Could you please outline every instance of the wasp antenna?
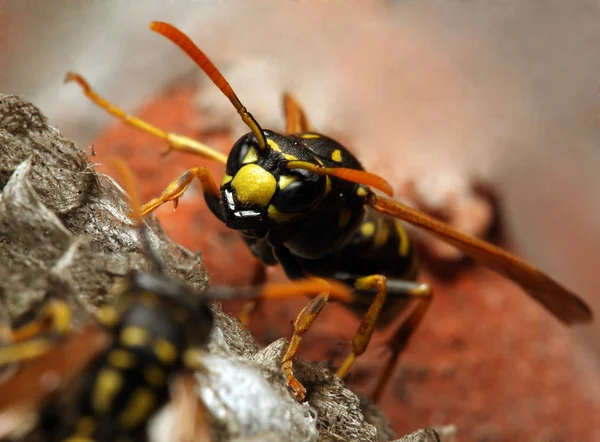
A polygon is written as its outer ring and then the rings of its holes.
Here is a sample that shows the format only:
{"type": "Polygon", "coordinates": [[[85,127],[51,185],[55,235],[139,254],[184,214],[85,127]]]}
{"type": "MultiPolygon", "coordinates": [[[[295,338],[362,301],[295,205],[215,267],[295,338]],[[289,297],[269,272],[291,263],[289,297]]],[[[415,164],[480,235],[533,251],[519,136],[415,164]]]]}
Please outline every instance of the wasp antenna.
{"type": "Polygon", "coordinates": [[[144,221],[142,216],[141,205],[141,201],[136,180],[133,173],[124,161],[119,158],[114,158],[110,161],[123,178],[125,190],[129,196],[132,215],[138,226],[140,233],[143,249],[145,254],[149,258],[156,270],[162,271],[162,263],[151,244],[150,238],[148,232],[148,227],[144,221]]]}
{"type": "Polygon", "coordinates": [[[365,171],[347,168],[330,168],[303,161],[292,161],[287,161],[287,169],[304,169],[323,176],[333,176],[352,182],[369,186],[379,190],[391,197],[393,196],[393,188],[385,179],[377,175],[365,171]]]}
{"type": "Polygon", "coordinates": [[[190,38],[181,31],[168,23],[158,21],[154,21],[149,24],[151,30],[160,34],[170,40],[175,44],[183,51],[199,66],[230,101],[236,109],[244,122],[251,130],[256,137],[261,150],[268,149],[267,141],[262,129],[256,120],[247,110],[243,105],[229,84],[217,68],[204,53],[194,44],[190,38]]]}

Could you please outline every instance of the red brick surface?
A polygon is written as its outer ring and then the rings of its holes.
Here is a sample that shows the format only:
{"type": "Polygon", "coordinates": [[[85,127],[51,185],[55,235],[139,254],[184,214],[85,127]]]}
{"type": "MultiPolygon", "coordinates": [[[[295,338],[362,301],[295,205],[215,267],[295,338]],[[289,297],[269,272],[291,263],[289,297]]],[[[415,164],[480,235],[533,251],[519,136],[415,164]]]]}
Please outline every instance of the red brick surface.
{"type": "MultiPolygon", "coordinates": [[[[584,369],[567,329],[530,300],[516,287],[479,266],[467,266],[449,281],[425,270],[423,279],[432,284],[436,294],[432,307],[401,358],[381,405],[399,435],[432,424],[455,424],[458,428],[458,441],[599,441],[600,398],[593,396],[598,380],[584,369]]],[[[236,233],[221,225],[205,207],[198,185],[182,198],[176,213],[169,204],[156,211],[171,238],[192,250],[202,251],[213,284],[245,284],[249,282],[252,266],[252,257],[236,233]]],[[[225,167],[183,154],[172,154],[162,159],[160,154],[165,148],[161,141],[116,123],[95,141],[96,156],[90,158],[99,164],[115,153],[126,159],[138,176],[144,201],[158,195],[171,180],[188,168],[197,165],[208,165],[219,183],[225,167]]],[[[347,343],[358,326],[358,319],[338,305],[328,305],[305,339],[300,354],[308,360],[330,359],[339,364],[348,349],[347,343]]],[[[194,131],[196,115],[192,105],[192,89],[176,89],[164,96],[150,100],[139,112],[140,116],[166,129],[195,137],[225,152],[231,147],[231,140],[225,135],[204,137],[194,131]]],[[[291,322],[305,303],[299,300],[274,302],[257,311],[252,328],[259,342],[266,343],[273,339],[291,334],[291,322]]],[[[384,332],[376,334],[367,353],[357,361],[348,381],[357,391],[368,392],[385,359],[384,332]]],[[[284,278],[278,269],[269,272],[270,279],[284,278]]],[[[240,305],[225,306],[234,313],[240,305]]],[[[98,170],[109,171],[102,164],[98,170]]]]}

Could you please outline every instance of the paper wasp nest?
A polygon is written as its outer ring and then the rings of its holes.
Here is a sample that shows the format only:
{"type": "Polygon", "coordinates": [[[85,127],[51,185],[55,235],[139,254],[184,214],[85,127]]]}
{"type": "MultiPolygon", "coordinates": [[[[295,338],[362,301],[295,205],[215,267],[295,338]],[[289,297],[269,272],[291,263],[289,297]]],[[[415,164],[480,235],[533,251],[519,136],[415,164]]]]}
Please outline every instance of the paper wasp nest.
{"type": "MultiPolygon", "coordinates": [[[[129,209],[125,195],[110,177],[97,174],[84,151],[62,137],[58,131],[47,124],[47,120],[36,107],[13,96],[0,95],[0,258],[0,321],[7,324],[32,309],[47,296],[60,296],[74,308],[76,325],[91,319],[91,313],[100,302],[109,301],[112,287],[133,268],[147,268],[148,264],[140,246],[137,229],[127,215],[129,209]]],[[[209,412],[216,440],[310,441],[317,440],[339,440],[386,441],[395,438],[386,419],[375,406],[345,388],[324,363],[312,364],[298,360],[295,366],[299,378],[309,389],[308,403],[300,404],[289,395],[279,363],[286,342],[282,338],[260,352],[252,337],[237,320],[228,316],[215,303],[214,310],[218,321],[209,350],[203,361],[207,369],[196,374],[198,396],[209,412]]],[[[207,287],[208,279],[200,254],[191,252],[168,240],[154,216],[147,218],[153,232],[152,242],[160,257],[164,260],[166,272],[199,291],[207,287]]],[[[156,416],[149,427],[152,441],[171,440],[169,421],[175,408],[172,402],[156,416]]],[[[441,441],[446,433],[452,438],[452,431],[425,429],[399,440],[406,441],[441,441]]]]}

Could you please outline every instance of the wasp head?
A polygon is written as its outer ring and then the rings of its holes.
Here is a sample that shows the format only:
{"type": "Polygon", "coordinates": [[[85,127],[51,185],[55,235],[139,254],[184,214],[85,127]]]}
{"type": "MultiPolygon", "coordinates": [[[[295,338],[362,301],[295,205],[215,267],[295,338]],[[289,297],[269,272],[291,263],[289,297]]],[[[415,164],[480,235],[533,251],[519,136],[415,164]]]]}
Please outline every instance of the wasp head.
{"type": "Polygon", "coordinates": [[[305,213],[316,206],[325,194],[326,178],[305,170],[295,169],[290,171],[285,165],[292,159],[298,159],[285,152],[291,141],[270,131],[264,131],[268,143],[266,148],[261,150],[252,132],[244,136],[236,142],[228,157],[225,176],[221,184],[221,204],[227,226],[234,229],[247,230],[256,230],[267,229],[278,223],[284,223],[305,213]]]}

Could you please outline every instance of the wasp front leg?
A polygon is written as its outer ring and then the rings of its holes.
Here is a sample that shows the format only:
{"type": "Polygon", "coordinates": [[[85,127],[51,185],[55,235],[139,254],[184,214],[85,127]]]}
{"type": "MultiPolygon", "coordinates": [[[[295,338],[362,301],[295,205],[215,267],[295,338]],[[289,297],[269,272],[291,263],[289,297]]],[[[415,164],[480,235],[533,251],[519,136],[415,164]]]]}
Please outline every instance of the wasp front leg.
{"type": "Polygon", "coordinates": [[[176,209],[179,199],[187,189],[195,177],[200,180],[205,200],[209,208],[214,215],[223,222],[225,222],[220,206],[220,196],[219,191],[209,170],[205,167],[197,167],[187,171],[174,181],[163,191],[159,197],[152,200],[142,206],[142,215],[144,216],[152,212],[167,202],[172,201],[176,209]]]}

